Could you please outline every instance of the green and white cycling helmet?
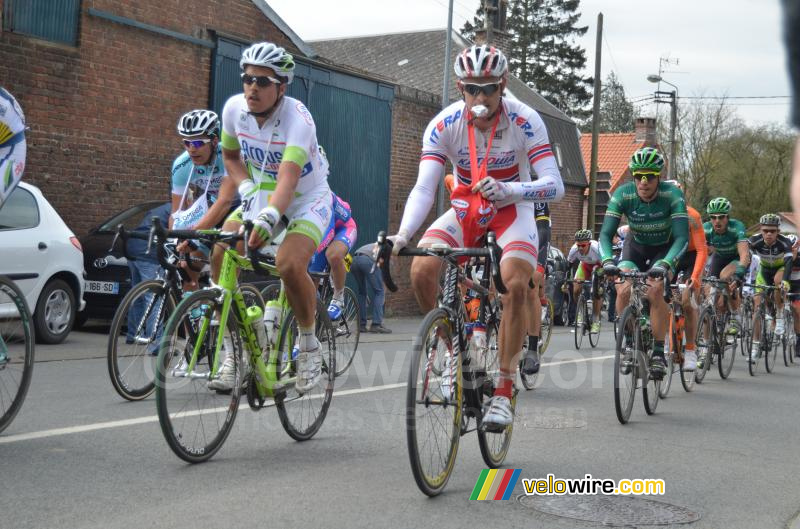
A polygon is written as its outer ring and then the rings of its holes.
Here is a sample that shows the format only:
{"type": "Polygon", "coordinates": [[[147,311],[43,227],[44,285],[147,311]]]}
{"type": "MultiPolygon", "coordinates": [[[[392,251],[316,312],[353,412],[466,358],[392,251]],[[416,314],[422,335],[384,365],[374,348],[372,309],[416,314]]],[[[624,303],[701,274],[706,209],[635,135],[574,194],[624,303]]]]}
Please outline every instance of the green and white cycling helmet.
{"type": "Polygon", "coordinates": [[[293,80],[295,64],[292,55],[288,53],[285,49],[269,42],[258,42],[245,49],[240,60],[240,67],[243,71],[247,65],[259,66],[269,68],[273,70],[277,76],[285,78],[285,84],[290,84],[293,80]]]}
{"type": "Polygon", "coordinates": [[[177,131],[181,136],[186,137],[207,136],[211,138],[219,137],[220,131],[220,121],[218,115],[211,110],[197,109],[184,114],[179,120],[177,126],[177,131]]]}
{"type": "Polygon", "coordinates": [[[778,215],[771,213],[767,213],[760,217],[760,224],[763,226],[774,226],[778,227],[780,224],[780,218],[778,215]]]}
{"type": "Polygon", "coordinates": [[[575,241],[591,241],[593,237],[592,231],[588,229],[580,229],[575,233],[574,237],[575,241]]]}
{"type": "Polygon", "coordinates": [[[659,151],[652,147],[644,147],[637,150],[633,155],[629,163],[629,168],[631,172],[647,172],[660,173],[664,166],[665,162],[663,157],[659,151]]]}
{"type": "Polygon", "coordinates": [[[731,204],[729,200],[723,197],[718,197],[711,200],[708,204],[706,210],[707,214],[722,214],[726,215],[730,213],[731,209],[731,204]]]}

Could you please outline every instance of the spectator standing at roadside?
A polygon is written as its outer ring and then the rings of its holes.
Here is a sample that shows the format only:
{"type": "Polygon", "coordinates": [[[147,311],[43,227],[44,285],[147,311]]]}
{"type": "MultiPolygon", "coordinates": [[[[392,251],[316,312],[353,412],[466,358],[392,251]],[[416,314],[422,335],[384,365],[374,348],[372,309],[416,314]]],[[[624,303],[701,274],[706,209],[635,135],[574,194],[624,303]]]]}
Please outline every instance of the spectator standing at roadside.
{"type": "Polygon", "coordinates": [[[353,255],[353,261],[350,271],[356,280],[358,300],[360,308],[360,332],[391,333],[391,330],[383,326],[383,322],[385,295],[383,282],[379,269],[375,265],[373,254],[374,243],[370,243],[358,248],[353,255]],[[372,306],[372,324],[368,332],[366,327],[367,313],[367,301],[368,297],[372,306]]]}

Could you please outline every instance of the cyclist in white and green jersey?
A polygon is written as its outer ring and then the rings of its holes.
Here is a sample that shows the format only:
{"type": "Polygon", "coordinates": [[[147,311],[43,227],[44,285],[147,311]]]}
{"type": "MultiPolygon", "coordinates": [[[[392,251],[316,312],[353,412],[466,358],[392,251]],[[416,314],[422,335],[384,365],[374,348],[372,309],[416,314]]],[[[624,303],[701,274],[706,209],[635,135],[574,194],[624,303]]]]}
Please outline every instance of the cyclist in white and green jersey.
{"type": "Polygon", "coordinates": [[[21,179],[24,170],[26,154],[25,127],[25,118],[21,108],[13,96],[0,86],[0,207],[16,186],[21,179]]]}
{"type": "MultiPolygon", "coordinates": [[[[226,221],[223,230],[238,229],[244,220],[254,220],[255,228],[247,244],[252,248],[259,248],[270,242],[278,224],[286,220],[286,235],[278,250],[276,264],[286,288],[287,297],[298,320],[300,333],[296,390],[303,392],[310,390],[320,379],[322,367],[321,346],[314,333],[316,290],[306,269],[332,218],[332,196],[327,180],[328,164],[319,153],[314,120],[302,102],[285,95],[294,74],[293,57],[282,48],[266,41],[252,45],[244,51],[240,63],[242,70],[243,93],[232,96],[225,104],[222,113],[222,152],[226,170],[239,189],[243,204],[226,221]]],[[[232,383],[232,361],[226,361],[218,383],[223,389],[232,383]]]]}

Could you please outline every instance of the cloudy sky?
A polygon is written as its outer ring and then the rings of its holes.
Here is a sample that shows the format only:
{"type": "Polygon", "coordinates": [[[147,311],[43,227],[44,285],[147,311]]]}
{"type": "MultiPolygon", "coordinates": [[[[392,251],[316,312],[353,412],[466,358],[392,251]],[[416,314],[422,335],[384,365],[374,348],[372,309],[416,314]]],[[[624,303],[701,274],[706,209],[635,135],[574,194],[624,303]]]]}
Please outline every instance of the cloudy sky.
{"type": "MultiPolygon", "coordinates": [[[[602,65],[603,79],[612,69],[621,78],[629,98],[636,100],[653,93],[656,86],[646,80],[647,74],[658,73],[660,57],[677,60],[679,64],[667,66],[662,77],[678,86],[680,96],[788,96],[789,90],[781,32],[781,12],[779,0],[581,0],[582,24],[589,25],[589,31],[578,43],[588,51],[587,75],[593,75],[597,18],[599,11],[604,14],[604,36],[602,65]]],[[[301,38],[308,40],[443,28],[447,26],[447,0],[272,0],[268,0],[269,4],[293,29],[301,38]]],[[[736,104],[739,115],[752,124],[767,122],[786,123],[789,110],[789,98],[767,99],[730,99],[736,104]]],[[[474,13],[481,0],[454,0],[454,27],[458,30],[474,13]]],[[[645,103],[641,113],[653,115],[654,108],[645,103]]]]}

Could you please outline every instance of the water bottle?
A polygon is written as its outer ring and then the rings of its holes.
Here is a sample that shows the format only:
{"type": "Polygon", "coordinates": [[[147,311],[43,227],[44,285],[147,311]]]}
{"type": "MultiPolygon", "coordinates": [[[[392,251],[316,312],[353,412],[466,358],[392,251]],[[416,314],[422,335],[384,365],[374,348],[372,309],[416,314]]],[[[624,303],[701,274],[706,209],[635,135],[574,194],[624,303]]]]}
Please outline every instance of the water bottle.
{"type": "Polygon", "coordinates": [[[281,304],[275,300],[269,300],[266,304],[263,314],[263,320],[266,331],[268,342],[271,348],[277,341],[278,328],[279,328],[282,309],[281,304]]]}
{"type": "Polygon", "coordinates": [[[258,305],[247,307],[247,316],[248,320],[255,330],[257,341],[260,349],[265,350],[267,343],[267,336],[265,326],[262,322],[263,312],[258,305]]]}
{"type": "Polygon", "coordinates": [[[472,336],[470,342],[470,348],[475,367],[483,368],[485,362],[486,348],[486,331],[485,326],[479,323],[475,323],[472,328],[472,336]]]}

